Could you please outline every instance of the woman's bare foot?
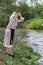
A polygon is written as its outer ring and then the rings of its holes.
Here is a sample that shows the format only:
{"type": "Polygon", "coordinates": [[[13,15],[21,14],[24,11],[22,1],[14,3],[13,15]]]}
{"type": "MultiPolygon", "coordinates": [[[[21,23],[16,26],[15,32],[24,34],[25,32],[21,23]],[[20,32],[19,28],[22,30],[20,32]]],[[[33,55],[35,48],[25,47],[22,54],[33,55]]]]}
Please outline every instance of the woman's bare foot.
{"type": "Polygon", "coordinates": [[[12,48],[8,48],[7,46],[6,51],[3,52],[8,55],[13,57],[14,59],[14,55],[11,49],[12,48]]]}

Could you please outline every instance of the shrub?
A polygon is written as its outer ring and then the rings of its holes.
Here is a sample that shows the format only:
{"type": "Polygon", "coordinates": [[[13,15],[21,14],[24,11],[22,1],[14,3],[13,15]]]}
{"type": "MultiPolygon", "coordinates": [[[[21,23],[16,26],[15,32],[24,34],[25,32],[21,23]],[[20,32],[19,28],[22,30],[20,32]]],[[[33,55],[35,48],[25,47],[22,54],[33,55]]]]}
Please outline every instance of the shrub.
{"type": "Polygon", "coordinates": [[[5,27],[7,24],[9,19],[9,15],[7,13],[3,13],[2,15],[1,13],[0,20],[0,27],[5,27]]]}
{"type": "Polygon", "coordinates": [[[29,26],[30,29],[43,29],[43,25],[42,25],[43,23],[43,19],[38,18],[34,18],[30,23],[29,26]]]}
{"type": "Polygon", "coordinates": [[[30,25],[30,20],[25,20],[24,22],[18,23],[18,26],[16,27],[21,28],[28,28],[29,23],[30,25]]]}

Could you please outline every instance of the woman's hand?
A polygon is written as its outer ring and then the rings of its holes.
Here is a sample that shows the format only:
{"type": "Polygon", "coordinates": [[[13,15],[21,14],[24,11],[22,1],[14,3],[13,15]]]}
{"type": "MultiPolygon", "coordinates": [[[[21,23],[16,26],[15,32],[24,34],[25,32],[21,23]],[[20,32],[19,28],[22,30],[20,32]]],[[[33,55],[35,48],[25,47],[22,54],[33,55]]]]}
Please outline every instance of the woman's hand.
{"type": "Polygon", "coordinates": [[[21,13],[20,12],[19,15],[21,19],[22,17],[21,13]]]}
{"type": "Polygon", "coordinates": [[[19,16],[21,16],[21,13],[19,13],[19,16]]]}

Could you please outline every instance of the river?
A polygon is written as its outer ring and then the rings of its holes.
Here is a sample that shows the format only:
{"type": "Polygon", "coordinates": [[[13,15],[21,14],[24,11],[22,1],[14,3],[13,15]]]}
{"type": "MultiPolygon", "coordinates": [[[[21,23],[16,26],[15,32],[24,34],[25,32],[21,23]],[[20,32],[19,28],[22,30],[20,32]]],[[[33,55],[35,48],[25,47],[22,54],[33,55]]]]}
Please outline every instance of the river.
{"type": "Polygon", "coordinates": [[[27,46],[30,46],[31,44],[31,47],[35,50],[33,51],[37,51],[42,57],[37,61],[41,64],[39,65],[43,65],[43,31],[31,30],[27,30],[23,29],[25,30],[22,29],[21,30],[17,30],[15,36],[16,34],[17,39],[16,40],[20,42],[22,41],[26,41],[27,42],[27,46]],[[29,45],[29,43],[30,43],[30,44],[29,45]]]}
{"type": "MultiPolygon", "coordinates": [[[[16,43],[24,41],[28,43],[27,44],[28,46],[32,45],[30,46],[35,50],[33,51],[37,51],[40,55],[41,54],[42,57],[37,61],[41,64],[39,65],[43,65],[43,31],[32,30],[24,29],[16,29],[15,32],[15,38],[14,38],[16,43]],[[29,43],[30,43],[30,44],[29,45],[29,43]]],[[[2,39],[4,35],[4,30],[0,30],[0,39],[2,39]]]]}

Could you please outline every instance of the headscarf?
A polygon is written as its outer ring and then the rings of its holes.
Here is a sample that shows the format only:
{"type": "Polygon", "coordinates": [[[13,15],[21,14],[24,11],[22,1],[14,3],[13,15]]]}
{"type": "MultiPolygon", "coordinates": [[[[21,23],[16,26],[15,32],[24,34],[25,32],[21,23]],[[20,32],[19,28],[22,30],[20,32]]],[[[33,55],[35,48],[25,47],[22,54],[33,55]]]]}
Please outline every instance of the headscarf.
{"type": "Polygon", "coordinates": [[[14,17],[16,12],[12,12],[14,13],[10,16],[10,19],[14,17]]]}

